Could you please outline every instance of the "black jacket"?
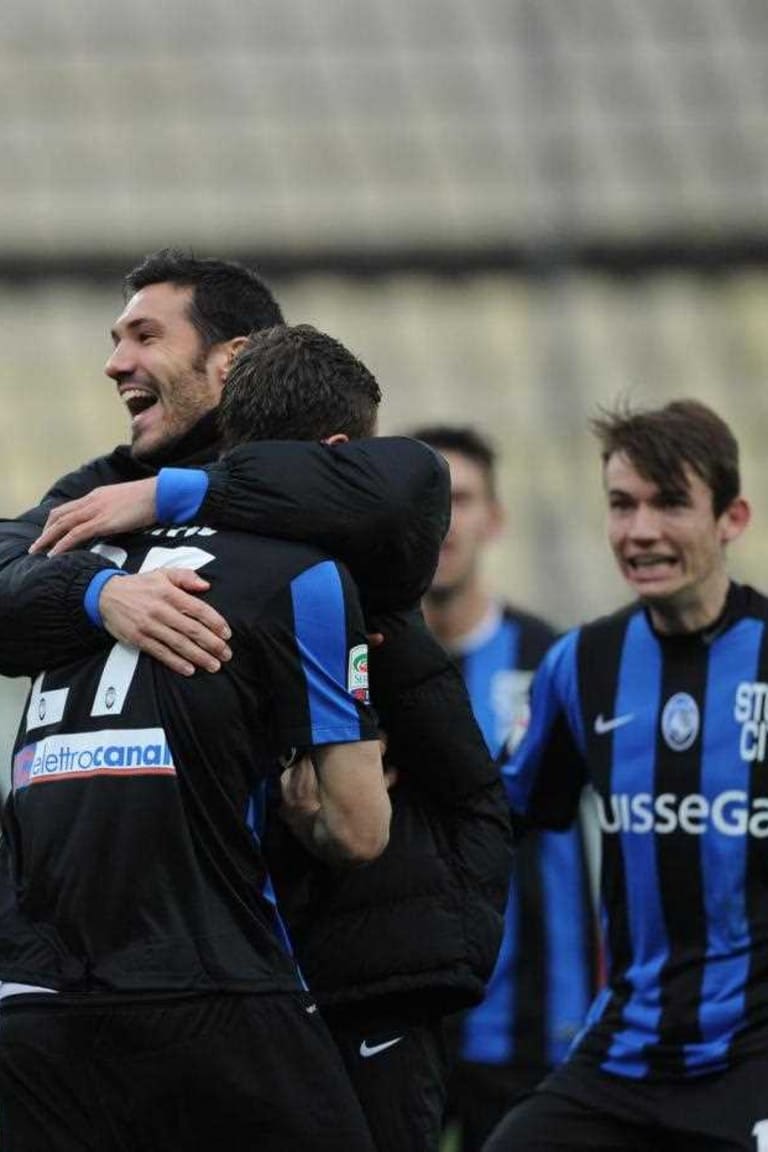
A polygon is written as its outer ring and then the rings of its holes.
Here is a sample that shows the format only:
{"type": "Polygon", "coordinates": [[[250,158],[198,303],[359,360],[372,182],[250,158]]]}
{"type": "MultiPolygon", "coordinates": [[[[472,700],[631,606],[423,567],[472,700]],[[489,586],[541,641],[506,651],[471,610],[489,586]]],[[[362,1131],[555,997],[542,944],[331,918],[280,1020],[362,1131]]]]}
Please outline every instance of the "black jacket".
{"type": "Polygon", "coordinates": [[[80,657],[113,643],[112,638],[91,623],[83,607],[85,591],[96,572],[113,565],[93,552],[77,551],[51,559],[26,555],[30,542],[38,535],[51,507],[84,495],[98,486],[152,476],[163,464],[207,466],[209,489],[197,519],[200,523],[312,543],[344,561],[358,583],[365,609],[382,609],[414,602],[429,585],[450,514],[449,484],[445,462],[427,446],[407,438],[366,439],[336,446],[288,441],[249,443],[217,461],[215,414],[211,414],[149,466],[134,459],[125,445],[63,477],[51,488],[40,505],[13,520],[0,520],[0,675],[30,675],[80,657]]]}
{"type": "Polygon", "coordinates": [[[391,794],[393,814],[388,847],[375,862],[353,869],[335,869],[318,861],[303,849],[273,813],[266,848],[272,876],[303,973],[324,1013],[364,1010],[367,1015],[396,1011],[398,1018],[444,1014],[479,1003],[498,954],[512,862],[512,834],[506,798],[497,771],[473,716],[464,683],[456,666],[426,628],[419,611],[386,616],[373,623],[385,636],[384,644],[370,653],[372,699],[388,737],[387,760],[402,772],[391,794]]]}

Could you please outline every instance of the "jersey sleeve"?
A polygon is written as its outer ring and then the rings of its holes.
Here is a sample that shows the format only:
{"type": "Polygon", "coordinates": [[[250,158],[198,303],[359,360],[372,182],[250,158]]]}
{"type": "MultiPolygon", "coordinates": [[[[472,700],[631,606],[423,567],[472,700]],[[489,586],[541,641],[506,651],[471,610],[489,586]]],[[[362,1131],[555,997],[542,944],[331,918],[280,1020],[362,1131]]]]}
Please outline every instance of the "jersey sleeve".
{"type": "Polygon", "coordinates": [[[378,722],[369,702],[368,677],[368,650],[360,601],[349,573],[336,561],[326,560],[305,569],[270,603],[253,637],[262,683],[266,690],[276,753],[281,754],[328,744],[357,742],[378,738],[378,722]]]}
{"type": "Polygon", "coordinates": [[[567,634],[552,646],[540,665],[532,681],[530,715],[526,733],[511,753],[502,753],[502,776],[513,812],[535,826],[562,830],[572,823],[577,815],[580,796],[586,780],[585,743],[578,680],[577,655],[580,632],[576,630],[567,634]]]}
{"type": "Polygon", "coordinates": [[[450,517],[450,487],[446,464],[438,454],[421,442],[403,437],[365,439],[332,446],[291,441],[250,443],[240,446],[206,469],[210,481],[198,515],[204,524],[311,543],[343,561],[358,584],[365,609],[400,608],[416,603],[429,585],[450,517]]]}

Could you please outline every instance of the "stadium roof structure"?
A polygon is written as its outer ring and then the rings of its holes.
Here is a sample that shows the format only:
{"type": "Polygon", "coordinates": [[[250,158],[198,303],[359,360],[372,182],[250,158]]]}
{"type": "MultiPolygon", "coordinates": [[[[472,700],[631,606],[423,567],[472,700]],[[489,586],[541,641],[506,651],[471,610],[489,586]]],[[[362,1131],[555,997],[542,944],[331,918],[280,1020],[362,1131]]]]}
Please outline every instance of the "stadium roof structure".
{"type": "Polygon", "coordinates": [[[0,217],[4,266],[72,258],[96,260],[172,242],[223,252],[257,252],[287,263],[335,254],[351,264],[416,252],[427,265],[442,253],[524,262],[529,254],[588,253],[622,246],[715,245],[741,237],[745,255],[768,222],[768,6],[761,0],[356,0],[135,0],[129,5],[113,0],[6,0],[1,21],[0,217]]]}

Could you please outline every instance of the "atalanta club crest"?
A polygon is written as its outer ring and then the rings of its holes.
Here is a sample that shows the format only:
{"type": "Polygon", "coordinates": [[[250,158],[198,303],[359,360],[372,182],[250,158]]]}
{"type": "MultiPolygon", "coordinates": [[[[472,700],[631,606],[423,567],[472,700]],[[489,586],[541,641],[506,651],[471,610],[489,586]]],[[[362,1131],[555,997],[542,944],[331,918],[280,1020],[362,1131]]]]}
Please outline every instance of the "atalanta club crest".
{"type": "Polygon", "coordinates": [[[668,747],[674,751],[683,752],[690,748],[698,736],[700,725],[699,709],[695,700],[687,693],[677,693],[668,700],[662,712],[661,723],[662,734],[668,747]]]}

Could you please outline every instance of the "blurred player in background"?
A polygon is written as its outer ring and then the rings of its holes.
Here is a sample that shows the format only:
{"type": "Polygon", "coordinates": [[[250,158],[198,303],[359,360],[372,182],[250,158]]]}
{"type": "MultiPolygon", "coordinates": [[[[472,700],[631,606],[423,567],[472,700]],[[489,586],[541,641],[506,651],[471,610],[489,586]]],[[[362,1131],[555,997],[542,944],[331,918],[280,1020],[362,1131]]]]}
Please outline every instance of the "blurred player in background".
{"type": "Polygon", "coordinates": [[[751,509],[741,494],[738,443],[722,418],[701,403],[687,399],[649,410],[616,409],[593,422],[602,455],[609,541],[622,576],[636,599],[629,607],[570,632],[548,653],[533,682],[530,727],[505,771],[512,810],[538,827],[566,828],[575,818],[579,793],[588,779],[596,790],[602,837],[602,886],[610,971],[570,1057],[533,1095],[502,1122],[487,1144],[488,1152],[536,1148],[542,1152],[586,1152],[597,1148],[638,1152],[762,1150],[768,1119],[768,875],[764,842],[768,836],[768,600],[728,577],[727,548],[747,528],[751,509]]]}
{"type": "MultiPolygon", "coordinates": [[[[456,1066],[449,1101],[449,1115],[460,1124],[463,1152],[476,1152],[509,1106],[526,1094],[564,1057],[583,1020],[595,989],[595,924],[584,846],[579,829],[565,833],[529,834],[518,847],[505,922],[504,943],[484,1001],[461,1019],[456,1066]]],[[[498,499],[495,457],[489,442],[473,427],[437,426],[416,429],[412,434],[439,451],[448,460],[451,476],[452,513],[450,529],[442,546],[437,571],[423,603],[427,625],[460,663],[475,715],[494,756],[510,738],[514,741],[526,727],[529,679],[555,636],[548,624],[499,600],[488,590],[481,571],[484,552],[503,527],[503,513],[498,499]]]]}

